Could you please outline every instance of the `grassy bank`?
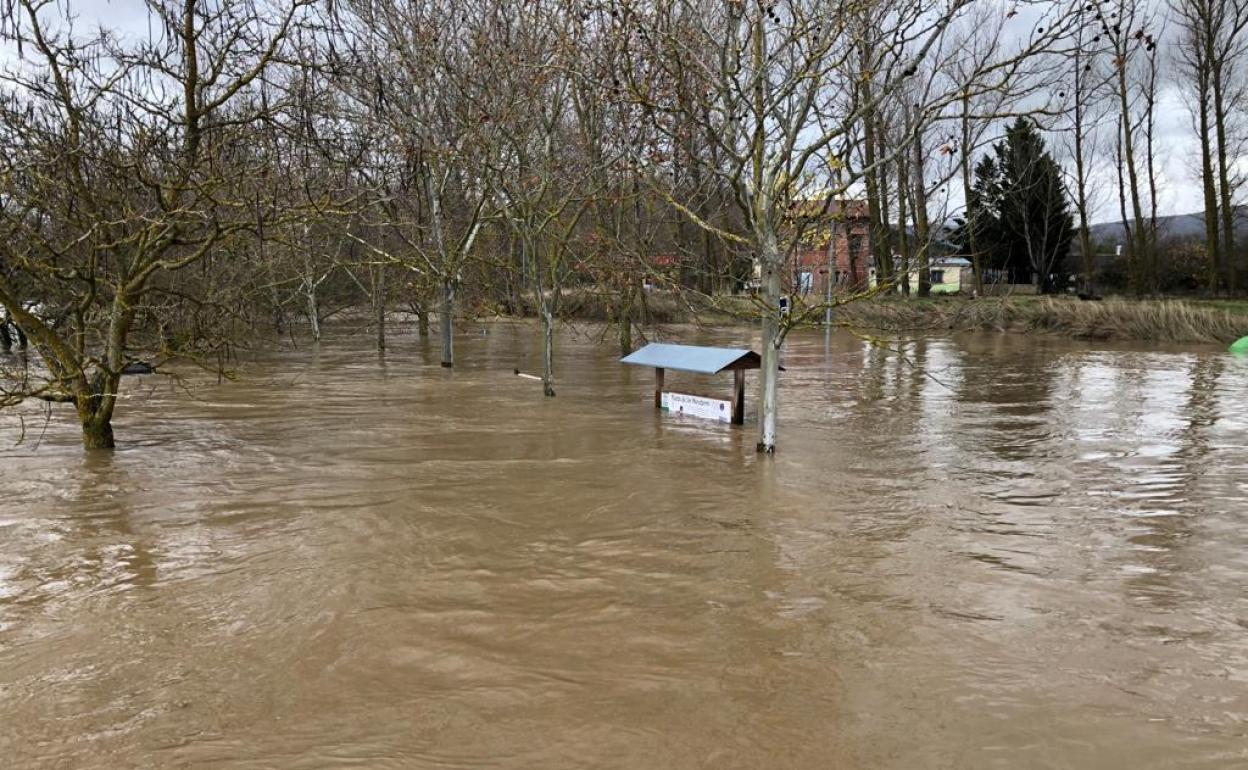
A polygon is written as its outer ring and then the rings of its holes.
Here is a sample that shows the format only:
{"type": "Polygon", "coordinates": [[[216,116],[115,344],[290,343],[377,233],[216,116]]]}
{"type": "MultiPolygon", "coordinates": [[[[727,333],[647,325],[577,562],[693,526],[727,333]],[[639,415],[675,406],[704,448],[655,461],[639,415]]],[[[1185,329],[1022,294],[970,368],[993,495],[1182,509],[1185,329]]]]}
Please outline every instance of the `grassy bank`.
{"type": "MultiPolygon", "coordinates": [[[[1141,300],[1112,298],[1101,301],[1081,301],[1073,297],[1014,296],[1010,297],[935,297],[926,299],[890,297],[861,300],[837,307],[834,314],[836,324],[870,332],[893,334],[927,334],[972,331],[988,331],[1052,334],[1077,338],[1131,340],[1182,343],[1227,344],[1248,334],[1248,302],[1228,300],[1141,300]]],[[[748,323],[758,310],[747,297],[716,297],[713,301],[692,293],[680,296],[667,292],[647,292],[641,305],[634,308],[634,317],[645,325],[699,322],[713,324],[748,323]]],[[[581,290],[564,293],[561,316],[585,321],[608,322],[615,320],[614,298],[608,293],[581,290]]]]}
{"type": "Polygon", "coordinates": [[[840,323],[862,329],[895,333],[921,333],[982,330],[1031,333],[1047,333],[1079,338],[1135,340],[1183,343],[1228,343],[1248,334],[1248,305],[1226,306],[1202,301],[1113,299],[1084,302],[1074,298],[1024,297],[1001,298],[936,298],[927,300],[891,298],[856,302],[837,308],[836,320],[840,323]]]}

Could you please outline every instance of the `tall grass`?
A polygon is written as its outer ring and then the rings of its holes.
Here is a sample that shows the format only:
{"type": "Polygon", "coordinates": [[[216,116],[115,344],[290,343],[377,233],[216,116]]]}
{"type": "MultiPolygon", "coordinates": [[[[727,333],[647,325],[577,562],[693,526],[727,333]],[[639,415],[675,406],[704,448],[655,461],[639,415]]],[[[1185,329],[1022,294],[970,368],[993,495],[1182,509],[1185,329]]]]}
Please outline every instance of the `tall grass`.
{"type": "MultiPolygon", "coordinates": [[[[882,297],[857,301],[835,308],[836,324],[858,329],[894,333],[933,333],[984,330],[1007,332],[1044,333],[1080,338],[1133,340],[1184,343],[1229,343],[1248,334],[1248,314],[1203,301],[1110,299],[1103,301],[1080,301],[1072,297],[1013,296],[976,298],[946,297],[929,299],[882,297]]],[[[634,307],[634,318],[643,323],[667,324],[699,321],[714,324],[744,323],[757,310],[745,297],[719,297],[712,301],[692,295],[683,297],[666,292],[646,292],[643,306],[634,307]]],[[[610,293],[577,289],[564,292],[561,316],[580,320],[607,321],[615,317],[610,293]]],[[[524,297],[526,314],[534,313],[533,297],[524,297]]]]}
{"type": "Polygon", "coordinates": [[[893,298],[851,303],[837,309],[837,321],[848,326],[890,332],[921,332],[987,330],[1049,333],[1081,338],[1139,340],[1185,343],[1228,343],[1248,334],[1248,316],[1205,305],[1173,300],[1109,300],[1098,302],[1084,302],[1071,298],[1047,298],[997,298],[908,301],[893,298]]]}

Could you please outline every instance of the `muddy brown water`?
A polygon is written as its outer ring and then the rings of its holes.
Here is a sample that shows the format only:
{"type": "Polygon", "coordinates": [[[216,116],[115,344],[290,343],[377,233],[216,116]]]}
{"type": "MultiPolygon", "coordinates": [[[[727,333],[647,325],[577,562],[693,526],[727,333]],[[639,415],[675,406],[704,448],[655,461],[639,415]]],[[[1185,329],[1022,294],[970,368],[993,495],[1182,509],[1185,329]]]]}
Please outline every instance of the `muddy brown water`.
{"type": "MultiPolygon", "coordinates": [[[[13,417],[5,418],[0,471],[0,766],[7,768],[1215,768],[1248,766],[1248,367],[1216,350],[1153,350],[1011,335],[906,342],[897,353],[872,350],[850,336],[795,335],[785,350],[780,453],[769,461],[755,456],[753,425],[744,430],[653,412],[650,371],[624,367],[589,333],[560,335],[558,398],[510,372],[540,362],[534,328],[499,325],[460,340],[458,369],[441,370],[435,348],[398,334],[384,360],[367,351],[368,336],[337,335],[320,346],[264,356],[236,383],[196,382],[188,394],[152,377],[130,380],[115,454],[83,454],[66,416],[29,428],[28,443],[12,449],[13,417]]],[[[669,376],[676,389],[726,393],[728,383],[669,376]]],[[[685,340],[750,343],[748,334],[677,331],[685,340]]]]}

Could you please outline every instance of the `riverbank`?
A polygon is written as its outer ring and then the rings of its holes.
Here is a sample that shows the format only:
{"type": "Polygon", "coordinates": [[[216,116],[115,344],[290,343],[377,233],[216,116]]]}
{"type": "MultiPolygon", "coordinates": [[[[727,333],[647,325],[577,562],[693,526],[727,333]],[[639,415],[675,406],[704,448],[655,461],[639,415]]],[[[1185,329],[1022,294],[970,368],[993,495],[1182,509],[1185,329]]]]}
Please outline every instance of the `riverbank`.
{"type": "Polygon", "coordinates": [[[839,324],[860,329],[893,333],[912,333],[982,331],[1055,334],[1072,338],[1220,344],[1226,344],[1248,334],[1248,306],[1198,301],[1108,299],[1101,301],[1085,301],[1064,297],[877,299],[851,303],[837,308],[835,318],[839,324]]]}
{"type": "MultiPolygon", "coordinates": [[[[923,334],[982,331],[1056,335],[1084,339],[1148,341],[1205,344],[1228,344],[1248,334],[1248,301],[1109,298],[1101,301],[1082,301],[1073,297],[1014,296],[1010,297],[939,297],[925,298],[879,297],[851,302],[834,308],[835,324],[867,332],[894,334],[923,334]]],[[[654,292],[646,294],[644,306],[636,311],[645,324],[692,323],[729,324],[746,322],[758,312],[748,297],[706,297],[654,292]]],[[[571,294],[565,305],[566,315],[574,319],[608,322],[614,320],[606,294],[571,294]]],[[[821,311],[813,314],[812,322],[817,326],[823,315],[821,311]]]]}

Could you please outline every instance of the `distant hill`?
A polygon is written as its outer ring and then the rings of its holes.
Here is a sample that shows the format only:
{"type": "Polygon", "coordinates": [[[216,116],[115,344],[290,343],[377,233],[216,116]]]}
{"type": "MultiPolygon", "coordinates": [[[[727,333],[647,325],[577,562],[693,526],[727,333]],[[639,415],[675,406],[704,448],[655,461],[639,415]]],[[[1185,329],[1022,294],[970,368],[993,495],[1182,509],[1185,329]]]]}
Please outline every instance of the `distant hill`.
{"type": "MultiPolygon", "coordinates": [[[[1204,239],[1205,234],[1205,224],[1203,212],[1158,217],[1159,239],[1196,240],[1204,239]]],[[[1125,232],[1121,221],[1115,221],[1090,225],[1091,236],[1094,241],[1115,243],[1124,240],[1125,232]]],[[[1238,206],[1235,210],[1235,228],[1237,240],[1248,237],[1248,206],[1238,206]]]]}

